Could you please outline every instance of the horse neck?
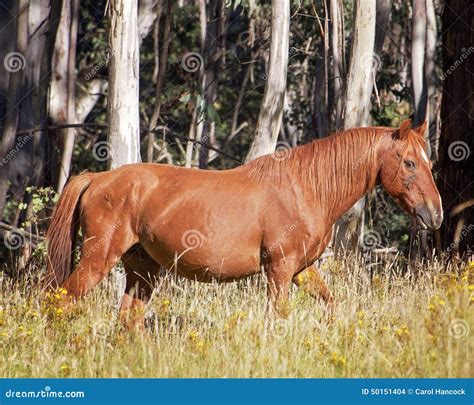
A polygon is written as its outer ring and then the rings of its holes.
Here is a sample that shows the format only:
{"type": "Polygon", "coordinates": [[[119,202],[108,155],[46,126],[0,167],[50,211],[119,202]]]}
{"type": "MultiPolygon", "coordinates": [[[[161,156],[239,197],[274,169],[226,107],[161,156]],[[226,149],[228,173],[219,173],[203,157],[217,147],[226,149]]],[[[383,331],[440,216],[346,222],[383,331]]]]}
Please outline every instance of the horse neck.
{"type": "Polygon", "coordinates": [[[312,195],[316,205],[323,211],[329,222],[333,223],[346,212],[361,198],[369,191],[375,187],[377,175],[380,167],[380,151],[386,147],[385,135],[378,130],[374,129],[368,132],[364,138],[359,139],[355,131],[350,131],[332,138],[323,139],[306,147],[314,147],[313,154],[316,158],[311,161],[314,178],[314,182],[307,182],[308,174],[300,176],[299,184],[305,195],[312,195]],[[349,134],[357,144],[350,145],[351,140],[342,139],[349,134]]]}

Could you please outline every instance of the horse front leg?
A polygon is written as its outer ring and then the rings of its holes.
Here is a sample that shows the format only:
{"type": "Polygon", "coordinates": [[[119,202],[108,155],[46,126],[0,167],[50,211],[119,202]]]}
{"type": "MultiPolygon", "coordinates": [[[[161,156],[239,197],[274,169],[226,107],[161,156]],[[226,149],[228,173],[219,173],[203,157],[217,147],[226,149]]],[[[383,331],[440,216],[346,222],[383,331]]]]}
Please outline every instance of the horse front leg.
{"type": "Polygon", "coordinates": [[[268,287],[267,286],[268,304],[267,309],[270,314],[277,314],[278,316],[286,318],[289,314],[288,298],[291,282],[294,272],[294,267],[286,260],[281,260],[276,263],[271,263],[264,265],[267,277],[268,287]]]}
{"type": "Polygon", "coordinates": [[[126,286],[120,309],[119,317],[124,326],[130,330],[139,330],[143,331],[145,328],[145,311],[154,289],[155,281],[159,274],[160,265],[149,256],[144,249],[140,247],[139,249],[134,249],[129,251],[122,256],[122,260],[126,274],[126,286]]]}

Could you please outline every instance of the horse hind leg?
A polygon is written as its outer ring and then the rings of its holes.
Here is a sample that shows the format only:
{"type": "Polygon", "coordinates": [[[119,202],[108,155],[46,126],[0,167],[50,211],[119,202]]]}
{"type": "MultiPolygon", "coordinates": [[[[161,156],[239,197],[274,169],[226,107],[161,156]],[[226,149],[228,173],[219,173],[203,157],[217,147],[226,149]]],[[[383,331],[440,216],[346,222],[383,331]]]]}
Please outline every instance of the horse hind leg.
{"type": "Polygon", "coordinates": [[[85,229],[84,236],[84,242],[81,247],[81,255],[79,263],[75,269],[66,279],[61,286],[67,291],[67,297],[69,301],[76,299],[85,295],[109,274],[112,269],[118,262],[123,253],[127,251],[133,244],[135,238],[132,232],[124,226],[120,227],[115,224],[106,225],[102,222],[93,232],[89,229],[85,229]]]}
{"type": "Polygon", "coordinates": [[[143,330],[145,325],[145,315],[146,305],[149,301],[154,290],[155,280],[159,273],[160,265],[151,258],[141,246],[137,248],[133,248],[126,252],[122,257],[123,262],[126,274],[126,285],[119,316],[125,327],[130,330],[136,329],[143,330]]]}

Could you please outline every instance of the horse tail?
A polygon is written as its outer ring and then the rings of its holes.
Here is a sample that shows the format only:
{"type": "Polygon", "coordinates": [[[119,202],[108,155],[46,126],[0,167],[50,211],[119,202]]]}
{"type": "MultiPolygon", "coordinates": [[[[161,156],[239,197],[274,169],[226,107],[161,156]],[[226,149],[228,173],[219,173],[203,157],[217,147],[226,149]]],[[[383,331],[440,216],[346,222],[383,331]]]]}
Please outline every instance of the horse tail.
{"type": "Polygon", "coordinates": [[[46,238],[48,242],[47,265],[47,273],[45,281],[47,287],[57,287],[61,285],[68,276],[72,273],[73,267],[73,254],[77,233],[79,226],[79,202],[81,197],[85,191],[90,185],[96,174],[92,173],[84,173],[72,178],[65,187],[57,204],[54,210],[52,220],[46,234],[46,238]]]}

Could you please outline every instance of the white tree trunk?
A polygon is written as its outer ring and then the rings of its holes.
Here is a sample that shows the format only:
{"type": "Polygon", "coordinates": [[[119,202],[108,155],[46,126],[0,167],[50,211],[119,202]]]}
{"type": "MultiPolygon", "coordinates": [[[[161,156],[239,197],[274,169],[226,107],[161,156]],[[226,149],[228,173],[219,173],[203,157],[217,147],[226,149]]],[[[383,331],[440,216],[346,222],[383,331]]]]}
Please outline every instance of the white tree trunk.
{"type": "Polygon", "coordinates": [[[139,101],[139,42],[137,18],[138,14],[137,0],[110,0],[111,22],[109,36],[109,41],[111,49],[111,57],[109,63],[109,92],[107,105],[108,111],[109,130],[108,135],[111,160],[111,168],[113,169],[125,164],[140,162],[139,101]]]}
{"type": "Polygon", "coordinates": [[[272,18],[271,41],[267,80],[266,81],[263,99],[257,123],[256,133],[249,152],[247,156],[246,161],[252,160],[262,155],[272,153],[275,149],[281,125],[283,111],[287,77],[289,42],[290,8],[290,2],[287,0],[272,0],[272,18]]]}
{"type": "MultiPolygon", "coordinates": [[[[108,113],[108,135],[111,170],[126,164],[140,162],[139,92],[139,52],[138,13],[137,0],[110,0],[111,22],[109,34],[109,41],[111,49],[111,57],[109,62],[108,73],[109,80],[107,105],[108,113]]],[[[125,287],[125,276],[117,271],[113,271],[116,297],[119,301],[125,287]]]]}
{"type": "Polygon", "coordinates": [[[332,65],[332,74],[334,97],[333,96],[334,118],[334,126],[337,131],[341,130],[342,109],[343,103],[343,96],[342,92],[345,84],[345,77],[343,77],[343,60],[344,42],[340,34],[344,29],[342,21],[340,0],[330,0],[331,45],[330,49],[333,58],[332,65]]]}
{"type": "Polygon", "coordinates": [[[346,97],[346,107],[344,121],[344,129],[367,125],[370,109],[370,101],[373,79],[373,67],[376,62],[374,52],[375,33],[376,21],[376,0],[357,0],[355,4],[355,12],[354,27],[352,39],[351,56],[347,82],[346,97]]]}
{"type": "MultiPolygon", "coordinates": [[[[78,88],[79,93],[76,102],[76,109],[75,114],[77,123],[83,123],[96,104],[103,92],[108,88],[108,84],[106,80],[101,78],[95,78],[84,83],[84,89],[78,88]]],[[[155,21],[158,14],[158,10],[156,6],[157,1],[146,0],[148,1],[140,1],[139,5],[138,16],[139,46],[141,44],[144,38],[148,36],[152,28],[153,24],[150,23],[150,20],[155,21]]]]}
{"type": "Polygon", "coordinates": [[[139,40],[141,44],[142,39],[145,38],[152,29],[154,24],[157,17],[157,11],[161,4],[158,4],[160,0],[140,0],[138,7],[139,7],[138,14],[138,30],[139,40]]]}
{"type": "MultiPolygon", "coordinates": [[[[435,9],[433,0],[427,0],[426,4],[427,26],[426,35],[425,75],[427,82],[428,102],[426,116],[429,124],[425,136],[430,139],[431,143],[437,139],[437,127],[435,123],[436,117],[436,110],[438,93],[436,83],[436,65],[435,61],[436,57],[437,34],[437,27],[435,9]],[[433,128],[432,132],[429,131],[433,128]]],[[[427,144],[431,146],[430,143],[427,144]]]]}
{"type": "Polygon", "coordinates": [[[413,0],[412,34],[411,57],[412,83],[414,106],[414,126],[417,126],[425,120],[427,112],[427,86],[425,72],[424,68],[425,60],[426,31],[427,27],[426,8],[426,0],[413,0]]]}
{"type": "MultiPolygon", "coordinates": [[[[198,119],[198,113],[196,105],[193,110],[193,114],[189,134],[190,141],[187,142],[186,149],[186,156],[185,167],[191,168],[193,165],[197,166],[199,158],[200,146],[193,143],[192,140],[200,141],[202,139],[203,121],[198,119]]],[[[207,19],[206,0],[197,0],[199,7],[200,35],[200,51],[201,57],[204,53],[205,47],[205,41],[207,29],[207,19]]],[[[204,66],[199,71],[199,80],[204,88],[204,74],[203,76],[204,66]]]]}
{"type": "MultiPolygon", "coordinates": [[[[70,123],[76,123],[75,110],[75,85],[76,83],[75,64],[78,18],[78,0],[63,0],[61,6],[61,12],[54,47],[52,59],[52,69],[49,106],[49,112],[51,119],[53,125],[62,125],[70,123]]],[[[76,131],[75,128],[66,128],[59,131],[60,157],[57,189],[61,192],[69,175],[76,131]]]]}
{"type": "MultiPolygon", "coordinates": [[[[370,99],[373,86],[375,72],[374,68],[378,62],[378,57],[374,51],[376,27],[376,0],[357,0],[355,5],[354,14],[353,31],[350,62],[347,80],[344,125],[345,129],[364,126],[368,125],[370,109],[370,99]]],[[[356,250],[359,242],[363,237],[365,198],[361,198],[335,225],[334,245],[336,253],[343,249],[356,250]]]]}

